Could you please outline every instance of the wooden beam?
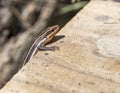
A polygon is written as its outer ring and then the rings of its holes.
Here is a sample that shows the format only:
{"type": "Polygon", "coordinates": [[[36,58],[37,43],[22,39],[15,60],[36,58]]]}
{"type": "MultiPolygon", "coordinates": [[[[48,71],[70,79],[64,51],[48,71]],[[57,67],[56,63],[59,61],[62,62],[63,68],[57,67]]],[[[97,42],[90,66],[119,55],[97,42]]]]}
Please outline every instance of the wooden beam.
{"type": "Polygon", "coordinates": [[[1,89],[0,93],[17,93],[15,92],[24,93],[79,93],[119,93],[120,91],[120,35],[120,3],[109,1],[97,0],[93,0],[81,11],[62,29],[57,37],[59,37],[66,36],[63,38],[59,39],[55,42],[47,46],[49,46],[56,45],[60,47],[60,51],[39,51],[33,58],[33,59],[24,66],[6,85],[5,87],[1,89]]]}

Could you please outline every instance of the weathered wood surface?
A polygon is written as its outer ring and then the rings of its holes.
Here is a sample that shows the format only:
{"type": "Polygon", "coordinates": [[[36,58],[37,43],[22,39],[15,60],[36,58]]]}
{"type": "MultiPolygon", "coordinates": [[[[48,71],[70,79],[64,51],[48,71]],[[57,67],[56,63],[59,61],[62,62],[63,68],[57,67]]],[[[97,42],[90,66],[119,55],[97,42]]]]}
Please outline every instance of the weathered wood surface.
{"type": "Polygon", "coordinates": [[[96,0],[96,1],[93,0],[68,23],[60,32],[58,36],[61,35],[65,35],[65,37],[56,41],[49,46],[55,45],[57,45],[60,47],[60,51],[54,51],[56,52],[48,51],[40,51],[34,56],[32,60],[23,67],[5,86],[5,87],[0,90],[0,93],[120,93],[120,37],[120,3],[109,1],[96,0]]]}

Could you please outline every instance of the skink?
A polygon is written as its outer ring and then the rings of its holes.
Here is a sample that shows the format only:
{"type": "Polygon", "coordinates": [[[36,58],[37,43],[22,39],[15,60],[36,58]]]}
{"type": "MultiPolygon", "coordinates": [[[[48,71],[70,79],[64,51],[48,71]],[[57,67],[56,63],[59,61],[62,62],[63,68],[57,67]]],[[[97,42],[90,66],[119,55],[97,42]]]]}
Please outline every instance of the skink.
{"type": "Polygon", "coordinates": [[[22,67],[24,65],[31,59],[38,49],[39,49],[42,50],[40,49],[45,50],[54,50],[59,48],[55,46],[51,47],[45,47],[45,44],[49,43],[53,38],[59,31],[59,26],[58,25],[54,25],[56,26],[49,27],[41,33],[41,34],[34,42],[28,52],[25,58],[22,67]]]}

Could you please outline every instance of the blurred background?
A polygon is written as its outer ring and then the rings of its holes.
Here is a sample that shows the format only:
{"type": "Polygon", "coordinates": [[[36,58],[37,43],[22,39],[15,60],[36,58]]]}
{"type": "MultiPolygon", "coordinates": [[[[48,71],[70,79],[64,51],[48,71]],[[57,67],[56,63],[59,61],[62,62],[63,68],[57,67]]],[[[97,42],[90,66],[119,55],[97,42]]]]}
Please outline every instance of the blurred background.
{"type": "Polygon", "coordinates": [[[61,27],[65,25],[73,16],[89,2],[89,0],[50,0],[52,1],[48,0],[0,0],[0,35],[0,47],[3,44],[12,37],[15,36],[21,32],[23,32],[27,30],[27,29],[31,27],[39,20],[39,16],[44,15],[46,17],[46,21],[42,16],[40,20],[44,20],[44,25],[41,24],[43,28],[42,30],[46,27],[50,25],[55,25],[57,24],[61,26],[61,27]],[[45,4],[47,8],[49,5],[51,9],[46,9],[45,11],[45,4]],[[45,13],[46,11],[46,15],[45,13]],[[48,3],[48,6],[47,5],[48,3]]]}

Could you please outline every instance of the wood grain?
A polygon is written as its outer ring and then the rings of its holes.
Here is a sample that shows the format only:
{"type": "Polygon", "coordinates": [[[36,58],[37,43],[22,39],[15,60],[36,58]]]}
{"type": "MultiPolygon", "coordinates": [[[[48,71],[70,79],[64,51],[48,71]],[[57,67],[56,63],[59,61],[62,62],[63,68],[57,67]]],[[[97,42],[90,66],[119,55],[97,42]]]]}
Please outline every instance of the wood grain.
{"type": "Polygon", "coordinates": [[[120,42],[119,44],[120,36],[120,3],[109,1],[103,1],[93,0],[81,11],[62,29],[57,37],[59,37],[64,35],[65,37],[57,40],[57,41],[48,45],[49,46],[51,46],[56,45],[60,47],[60,51],[40,51],[34,56],[32,60],[28,63],[9,81],[4,88],[0,90],[0,93],[56,93],[119,93],[120,91],[120,42]]]}

